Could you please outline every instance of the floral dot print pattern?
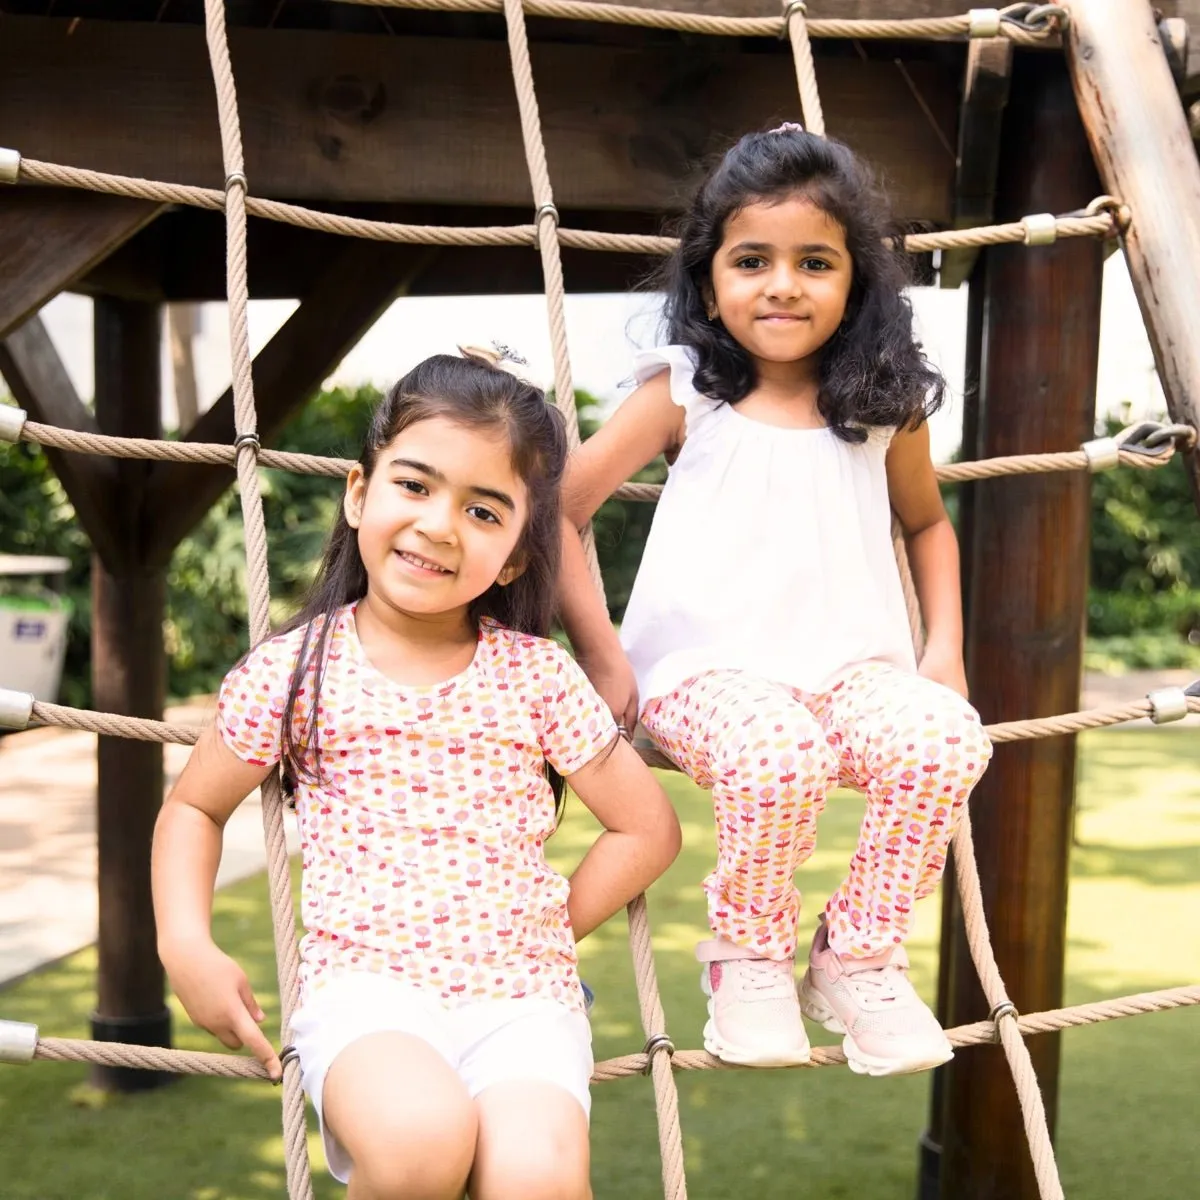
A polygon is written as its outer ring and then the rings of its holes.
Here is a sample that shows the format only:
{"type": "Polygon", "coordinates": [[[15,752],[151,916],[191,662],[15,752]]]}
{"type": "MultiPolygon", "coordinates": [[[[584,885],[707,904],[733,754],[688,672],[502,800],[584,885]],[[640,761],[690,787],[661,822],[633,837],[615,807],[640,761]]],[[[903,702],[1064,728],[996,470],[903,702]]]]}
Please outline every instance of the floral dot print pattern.
{"type": "Polygon", "coordinates": [[[870,957],[904,941],[911,928],[913,903],[934,890],[945,868],[947,849],[963,807],[990,760],[991,745],[975,711],[962,698],[945,687],[886,663],[865,663],[845,669],[820,693],[807,693],[736,671],[713,671],[688,680],[670,694],[648,702],[641,721],[662,749],[699,785],[712,790],[717,832],[717,866],[705,883],[712,932],[765,958],[786,959],[796,955],[800,899],[792,874],[814,851],[817,819],[831,787],[848,785],[865,793],[866,811],[848,874],[825,908],[830,942],[839,955],[870,957]]]}
{"type": "MultiPolygon", "coordinates": [[[[552,641],[515,633],[485,619],[473,661],[462,675],[429,687],[399,685],[382,674],[365,658],[350,605],[339,612],[331,629],[318,711],[323,782],[297,781],[296,793],[302,864],[301,986],[306,999],[323,981],[350,969],[385,974],[432,993],[448,1008],[477,1001],[538,996],[583,1011],[574,942],[567,914],[568,882],[546,865],[542,846],[555,828],[555,802],[544,772],[546,761],[566,777],[595,757],[617,734],[610,713],[567,653],[552,641]]],[[[303,628],[265,641],[225,678],[219,698],[218,727],[227,745],[248,764],[271,765],[280,762],[282,714],[303,628]]],[[[294,726],[298,741],[306,724],[305,688],[300,691],[294,726]]]]}

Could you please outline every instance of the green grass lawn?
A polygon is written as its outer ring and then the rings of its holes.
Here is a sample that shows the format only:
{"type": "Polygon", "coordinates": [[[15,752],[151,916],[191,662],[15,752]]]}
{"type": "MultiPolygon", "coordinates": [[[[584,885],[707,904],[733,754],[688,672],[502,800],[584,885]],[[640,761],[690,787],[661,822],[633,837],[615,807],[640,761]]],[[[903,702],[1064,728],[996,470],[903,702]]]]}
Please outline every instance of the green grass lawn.
{"type": "MultiPolygon", "coordinates": [[[[27,1068],[0,1067],[0,1200],[258,1200],[285,1194],[277,1092],[266,1085],[190,1077],[160,1091],[131,1097],[103,1097],[87,1088],[85,1067],[39,1063],[27,1068]]],[[[1071,892],[1068,1004],[1200,980],[1200,813],[1193,734],[1181,732],[1109,731],[1082,737],[1080,808],[1071,892]]],[[[917,1140],[927,1118],[929,1078],[859,1079],[843,1069],[788,1072],[686,1072],[678,1074],[690,1196],[695,1200],[724,1200],[728,1197],[913,1200],[917,1140]]],[[[1133,1200],[1197,1194],[1200,1143],[1195,1136],[1200,1055],[1200,1013],[1193,1009],[1140,1017],[1065,1034],[1058,1148],[1066,1195],[1091,1200],[1133,1200]]],[[[678,776],[665,777],[685,826],[685,853],[650,895],[658,966],[670,1031],[680,1047],[698,1047],[704,1012],[692,947],[705,926],[698,882],[711,862],[713,835],[707,797],[678,776]]],[[[652,1095],[648,1080],[635,1078],[598,1085],[594,1102],[594,1186],[597,1200],[647,1200],[662,1195],[652,1095]]],[[[588,940],[581,951],[585,976],[598,993],[593,1019],[597,1059],[635,1051],[642,1046],[624,923],[618,919],[588,940]]],[[[86,1036],[95,961],[89,949],[0,993],[0,1017],[37,1022],[46,1036],[86,1036]]],[[[246,966],[264,1008],[277,1015],[265,881],[257,877],[219,895],[216,936],[246,966]]],[[[815,914],[849,854],[862,808],[857,796],[839,793],[823,817],[821,848],[799,877],[815,914]]],[[[916,980],[928,994],[935,978],[938,903],[924,903],[912,953],[916,980]]],[[[592,834],[584,811],[574,800],[552,850],[560,865],[575,861],[592,834]]],[[[318,1138],[310,1137],[318,1198],[341,1193],[323,1171],[318,1138]]],[[[177,1042],[186,1048],[220,1049],[179,1015],[177,1042]]]]}

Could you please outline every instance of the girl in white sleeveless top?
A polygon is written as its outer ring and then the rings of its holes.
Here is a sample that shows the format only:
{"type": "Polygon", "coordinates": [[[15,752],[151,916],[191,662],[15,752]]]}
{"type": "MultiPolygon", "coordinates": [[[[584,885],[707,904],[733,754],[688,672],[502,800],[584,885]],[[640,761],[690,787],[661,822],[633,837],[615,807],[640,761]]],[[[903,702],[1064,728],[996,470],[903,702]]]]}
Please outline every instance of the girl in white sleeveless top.
{"type": "Polygon", "coordinates": [[[944,385],[914,338],[903,257],[886,243],[889,210],[865,168],[846,147],[787,125],[740,139],[698,189],[662,278],[670,344],[637,358],[638,389],[572,459],[566,482],[561,616],[586,672],[625,728],[640,720],[658,745],[713,797],[719,857],[705,884],[713,938],[697,947],[709,1012],[704,1044],[727,1063],[772,1066],[806,1062],[810,1053],[801,1013],[840,1033],[852,1069],[877,1076],[923,1069],[952,1057],[946,1036],[910,984],[903,943],[912,928],[912,903],[936,888],[959,813],[990,758],[990,744],[966,696],[957,543],[936,484],[925,417],[941,403],[944,385]],[[672,463],[618,640],[589,580],[577,531],[616,487],[662,452],[672,463]],[[819,915],[799,995],[794,976],[801,903],[792,874],[811,855],[827,791],[842,784],[865,792],[867,810],[847,876],[819,915]],[[890,532],[893,511],[903,528],[926,631],[925,653],[916,661],[890,532]]]}

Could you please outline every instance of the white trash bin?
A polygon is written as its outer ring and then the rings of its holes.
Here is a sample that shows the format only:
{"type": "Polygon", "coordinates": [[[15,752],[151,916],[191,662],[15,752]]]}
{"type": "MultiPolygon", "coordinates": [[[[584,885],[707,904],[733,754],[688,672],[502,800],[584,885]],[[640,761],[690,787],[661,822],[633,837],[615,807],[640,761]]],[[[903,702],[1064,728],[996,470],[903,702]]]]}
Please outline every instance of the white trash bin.
{"type": "Polygon", "coordinates": [[[49,583],[71,567],[67,558],[0,554],[0,687],[31,694],[39,701],[54,702],[57,698],[65,654],[70,613],[70,602],[49,583]]]}

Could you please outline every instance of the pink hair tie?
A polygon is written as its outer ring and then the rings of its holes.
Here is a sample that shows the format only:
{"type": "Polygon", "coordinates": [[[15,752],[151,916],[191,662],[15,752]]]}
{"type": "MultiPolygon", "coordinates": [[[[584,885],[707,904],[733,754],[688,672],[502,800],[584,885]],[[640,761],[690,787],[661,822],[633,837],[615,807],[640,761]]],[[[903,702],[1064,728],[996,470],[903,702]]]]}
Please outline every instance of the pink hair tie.
{"type": "Polygon", "coordinates": [[[788,121],[768,131],[769,134],[793,133],[804,133],[806,131],[803,125],[798,123],[788,121]]]}

